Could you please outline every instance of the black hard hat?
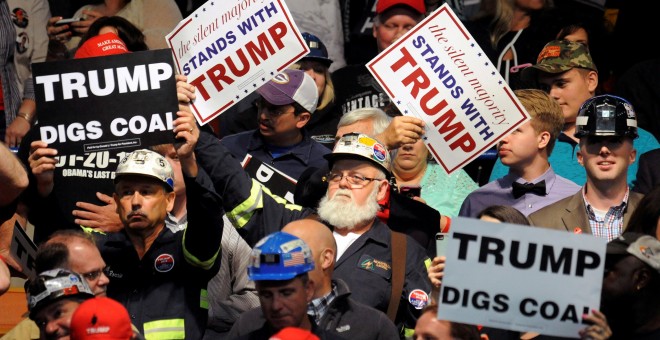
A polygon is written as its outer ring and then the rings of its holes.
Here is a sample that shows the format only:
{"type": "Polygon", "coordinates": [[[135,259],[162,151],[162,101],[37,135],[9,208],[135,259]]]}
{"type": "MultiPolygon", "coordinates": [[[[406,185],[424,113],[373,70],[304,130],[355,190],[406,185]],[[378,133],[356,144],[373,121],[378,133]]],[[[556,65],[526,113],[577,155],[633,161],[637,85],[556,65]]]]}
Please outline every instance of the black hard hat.
{"type": "Polygon", "coordinates": [[[636,116],[632,106],[626,99],[611,95],[601,95],[593,97],[581,105],[576,122],[576,128],[575,137],[580,138],[587,136],[610,136],[627,137],[634,139],[638,137],[636,116]]]}

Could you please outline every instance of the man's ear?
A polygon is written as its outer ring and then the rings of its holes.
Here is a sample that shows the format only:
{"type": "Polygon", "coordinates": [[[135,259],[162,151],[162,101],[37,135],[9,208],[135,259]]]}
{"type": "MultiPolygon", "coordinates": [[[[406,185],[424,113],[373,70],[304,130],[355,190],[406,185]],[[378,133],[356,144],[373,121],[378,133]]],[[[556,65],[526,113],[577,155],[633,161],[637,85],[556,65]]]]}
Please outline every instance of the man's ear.
{"type": "Polygon", "coordinates": [[[551,139],[551,136],[549,132],[547,131],[542,131],[538,136],[538,149],[542,149],[546,148],[551,139]]]}
{"type": "Polygon", "coordinates": [[[313,280],[309,279],[307,282],[307,283],[304,288],[305,288],[307,301],[308,303],[312,301],[314,294],[315,288],[315,284],[313,280]]]}
{"type": "Polygon", "coordinates": [[[598,73],[595,71],[591,70],[588,74],[586,79],[588,83],[588,89],[591,93],[595,93],[596,89],[598,86],[598,73]]]}
{"type": "Polygon", "coordinates": [[[631,165],[635,162],[636,158],[637,150],[633,148],[630,154],[629,159],[629,165],[631,165]]]}
{"type": "Polygon", "coordinates": [[[297,116],[298,121],[296,122],[296,126],[298,129],[302,129],[309,121],[311,118],[311,114],[308,112],[303,112],[297,116]]]}
{"type": "Polygon", "coordinates": [[[172,211],[175,200],[176,195],[173,191],[171,192],[166,192],[167,210],[168,213],[172,211]]]}
{"type": "Polygon", "coordinates": [[[577,159],[579,164],[584,167],[584,162],[583,158],[582,151],[580,148],[577,152],[577,159]]]}
{"type": "Polygon", "coordinates": [[[329,248],[325,248],[321,253],[319,256],[321,257],[320,261],[322,269],[325,270],[329,268],[334,266],[335,258],[335,254],[333,250],[329,248]]]}
{"type": "Polygon", "coordinates": [[[649,283],[651,279],[651,273],[650,273],[648,268],[644,267],[640,267],[633,275],[633,281],[635,292],[638,292],[648,286],[649,283]]]}
{"type": "Polygon", "coordinates": [[[385,180],[382,180],[378,190],[377,199],[377,201],[379,201],[383,200],[386,196],[387,192],[389,191],[390,187],[389,183],[385,180]]]}

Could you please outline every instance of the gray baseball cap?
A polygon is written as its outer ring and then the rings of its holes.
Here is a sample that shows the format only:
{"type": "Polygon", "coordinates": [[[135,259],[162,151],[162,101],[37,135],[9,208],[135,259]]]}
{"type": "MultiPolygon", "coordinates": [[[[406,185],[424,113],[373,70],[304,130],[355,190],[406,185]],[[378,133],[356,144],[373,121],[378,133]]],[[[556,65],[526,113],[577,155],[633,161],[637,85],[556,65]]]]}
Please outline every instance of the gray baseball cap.
{"type": "Polygon", "coordinates": [[[660,272],[660,240],[648,235],[634,232],[626,232],[617,238],[609,242],[607,245],[606,251],[607,255],[633,255],[652,268],[659,272],[660,272]]]}

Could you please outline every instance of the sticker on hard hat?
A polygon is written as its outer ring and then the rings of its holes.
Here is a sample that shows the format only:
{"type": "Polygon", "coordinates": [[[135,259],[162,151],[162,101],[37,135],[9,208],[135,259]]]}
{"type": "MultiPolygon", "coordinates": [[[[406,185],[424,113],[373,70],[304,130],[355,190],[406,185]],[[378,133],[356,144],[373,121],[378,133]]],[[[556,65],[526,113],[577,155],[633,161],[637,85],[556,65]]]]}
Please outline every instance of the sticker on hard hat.
{"type": "Polygon", "coordinates": [[[283,259],[283,263],[284,267],[287,267],[301,265],[305,264],[305,255],[303,251],[297,251],[299,252],[286,253],[281,255],[283,259]]]}
{"type": "Polygon", "coordinates": [[[358,143],[368,146],[371,146],[375,144],[376,142],[375,140],[369,137],[361,137],[358,139],[358,143]]]}
{"type": "Polygon", "coordinates": [[[377,143],[373,145],[373,154],[376,160],[380,161],[381,162],[385,161],[386,157],[387,150],[380,144],[377,143]]]}
{"type": "Polygon", "coordinates": [[[280,249],[285,253],[287,253],[297,248],[304,248],[307,246],[306,245],[303,240],[297,239],[285,243],[281,245],[280,244],[280,249]]]}
{"type": "MultiPolygon", "coordinates": [[[[253,250],[250,256],[250,267],[259,268],[260,266],[260,257],[261,251],[258,249],[253,249],[253,250]]],[[[260,244],[258,244],[254,247],[256,247],[260,244]]],[[[259,242],[262,243],[263,240],[259,242]]]]}
{"type": "Polygon", "coordinates": [[[174,259],[172,255],[168,254],[160,254],[156,259],[154,263],[154,265],[155,269],[159,272],[167,272],[171,270],[174,266],[174,259]]]}
{"type": "Polygon", "coordinates": [[[422,309],[428,304],[429,298],[428,294],[424,291],[420,289],[415,289],[410,293],[408,298],[410,303],[412,304],[414,308],[418,309],[422,309]]]}

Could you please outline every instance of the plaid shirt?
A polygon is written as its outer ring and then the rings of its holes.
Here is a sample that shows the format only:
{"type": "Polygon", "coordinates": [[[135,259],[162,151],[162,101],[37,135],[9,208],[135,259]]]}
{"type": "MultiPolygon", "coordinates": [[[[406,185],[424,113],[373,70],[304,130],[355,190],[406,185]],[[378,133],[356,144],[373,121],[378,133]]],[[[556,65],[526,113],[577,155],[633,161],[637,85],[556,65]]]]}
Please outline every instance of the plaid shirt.
{"type": "Polygon", "coordinates": [[[593,235],[599,237],[606,238],[608,242],[616,238],[622,234],[623,230],[623,219],[625,208],[626,208],[629,196],[629,190],[628,188],[622,202],[617,206],[611,206],[602,220],[594,212],[594,210],[588,202],[584,194],[584,190],[582,191],[588,219],[593,235]]]}
{"type": "Polygon", "coordinates": [[[308,305],[307,314],[313,317],[316,323],[319,324],[322,318],[326,312],[330,303],[338,296],[336,285],[333,281],[332,284],[332,290],[326,295],[312,300],[308,305]]]}

